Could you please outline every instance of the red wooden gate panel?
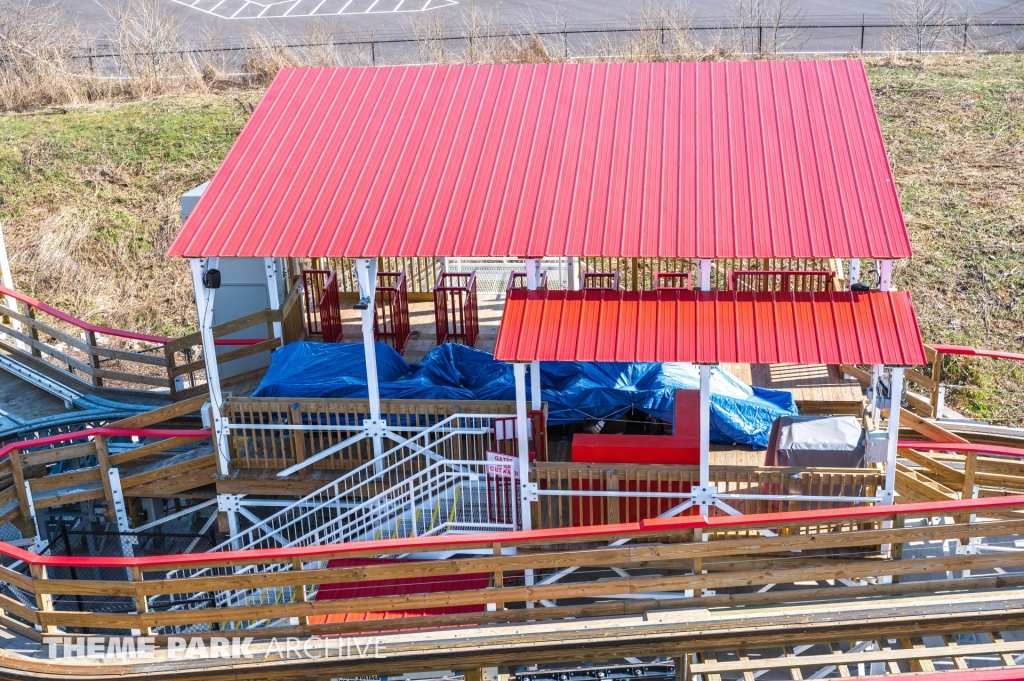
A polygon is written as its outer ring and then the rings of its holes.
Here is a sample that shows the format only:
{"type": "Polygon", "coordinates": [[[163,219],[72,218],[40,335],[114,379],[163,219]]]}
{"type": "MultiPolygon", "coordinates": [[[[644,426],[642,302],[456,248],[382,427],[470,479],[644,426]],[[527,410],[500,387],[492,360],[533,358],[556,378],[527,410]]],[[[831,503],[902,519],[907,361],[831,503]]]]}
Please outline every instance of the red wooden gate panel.
{"type": "Polygon", "coordinates": [[[437,279],[434,290],[436,345],[448,342],[474,346],[479,336],[479,322],[478,317],[476,275],[475,271],[470,273],[456,273],[442,272],[437,279]]]}
{"type": "Polygon", "coordinates": [[[332,270],[303,270],[304,299],[307,336],[320,335],[322,331],[320,313],[320,304],[325,284],[332,273],[332,270]]]}
{"type": "Polygon", "coordinates": [[[343,329],[340,308],[339,292],[337,282],[337,273],[332,271],[324,286],[319,307],[323,342],[328,343],[341,342],[343,335],[343,329]]]}
{"type": "Polygon", "coordinates": [[[375,300],[374,332],[376,340],[382,340],[392,346],[401,355],[411,335],[406,274],[404,270],[400,272],[379,272],[375,300]]]}

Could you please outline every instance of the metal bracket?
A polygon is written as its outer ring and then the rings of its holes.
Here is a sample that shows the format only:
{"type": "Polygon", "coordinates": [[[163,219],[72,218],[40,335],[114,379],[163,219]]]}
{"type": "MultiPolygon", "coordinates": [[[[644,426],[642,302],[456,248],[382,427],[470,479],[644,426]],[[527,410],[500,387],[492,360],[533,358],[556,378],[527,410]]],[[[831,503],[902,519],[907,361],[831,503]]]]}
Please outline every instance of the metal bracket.
{"type": "Polygon", "coordinates": [[[366,437],[384,437],[388,432],[388,422],[382,419],[364,419],[362,423],[365,430],[366,437]]]}
{"type": "Polygon", "coordinates": [[[880,497],[880,505],[893,505],[895,502],[895,496],[894,491],[890,490],[884,490],[884,489],[878,492],[878,496],[880,497]]]}
{"type": "Polygon", "coordinates": [[[527,482],[521,484],[521,492],[522,500],[530,503],[538,501],[539,497],[538,487],[537,483],[527,482]]]}
{"type": "Polygon", "coordinates": [[[715,504],[715,500],[718,494],[718,490],[716,486],[710,486],[706,487],[694,486],[691,490],[694,505],[707,506],[711,506],[715,504]]]}
{"type": "Polygon", "coordinates": [[[225,494],[219,494],[217,497],[218,511],[226,513],[237,512],[241,509],[241,500],[243,495],[225,494]]]}

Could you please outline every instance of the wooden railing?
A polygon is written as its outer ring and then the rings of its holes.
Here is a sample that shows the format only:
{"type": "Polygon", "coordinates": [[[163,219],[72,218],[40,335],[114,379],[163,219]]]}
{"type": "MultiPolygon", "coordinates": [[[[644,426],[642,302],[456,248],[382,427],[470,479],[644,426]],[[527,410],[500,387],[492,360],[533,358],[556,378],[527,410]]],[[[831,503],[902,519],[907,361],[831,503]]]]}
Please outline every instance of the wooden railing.
{"type": "MultiPolygon", "coordinates": [[[[540,490],[568,491],[570,495],[548,496],[542,493],[535,505],[534,516],[540,527],[575,527],[623,522],[634,522],[657,517],[684,502],[683,495],[699,484],[699,466],[574,463],[538,463],[531,467],[532,481],[537,483],[540,490]],[[619,492],[614,496],[597,496],[587,492],[619,492]]],[[[726,502],[742,514],[757,514],[856,506],[860,503],[869,503],[885,480],[880,472],[865,469],[789,468],[732,466],[712,466],[711,481],[721,494],[750,495],[795,495],[815,497],[837,497],[836,501],[821,500],[817,501],[752,499],[730,499],[726,502]],[[863,497],[865,502],[844,501],[840,498],[863,497]]],[[[716,508],[712,514],[722,515],[716,508]]]]}
{"type": "MultiPolygon", "coordinates": [[[[936,344],[924,345],[928,364],[919,371],[912,369],[905,370],[904,379],[911,386],[915,387],[918,394],[908,391],[906,398],[909,407],[920,414],[938,419],[941,405],[943,401],[942,365],[944,356],[963,356],[1024,362],[1024,354],[975,348],[964,346],[936,344]]],[[[865,386],[870,384],[871,376],[870,367],[861,367],[842,364],[841,369],[865,386]]]]}
{"type": "MultiPolygon", "coordinates": [[[[231,398],[225,401],[223,414],[231,425],[229,440],[231,465],[238,469],[257,469],[280,470],[302,462],[308,457],[338,444],[356,432],[363,420],[371,417],[368,400],[231,398]],[[301,429],[280,429],[279,425],[302,425],[301,429]]],[[[515,415],[515,402],[442,400],[381,400],[382,417],[400,431],[405,427],[414,429],[428,427],[456,413],[503,414],[515,415]]],[[[311,469],[345,471],[363,464],[372,457],[372,441],[364,439],[310,465],[311,469]]],[[[465,452],[474,452],[474,458],[482,458],[484,451],[491,450],[515,454],[515,439],[496,440],[492,432],[485,435],[465,435],[451,443],[460,450],[452,452],[453,459],[465,452]]]]}
{"type": "Polygon", "coordinates": [[[201,396],[97,428],[92,428],[11,443],[0,448],[0,507],[17,499],[17,505],[0,519],[0,523],[16,522],[29,537],[35,532],[27,524],[33,510],[97,499],[105,500],[108,519],[113,520],[113,494],[108,473],[111,467],[123,467],[121,484],[125,497],[164,496],[209,484],[216,467],[214,451],[151,470],[141,469],[133,473],[130,468],[163,459],[170,450],[209,439],[210,431],[202,429],[178,429],[149,427],[198,410],[206,398],[201,396]],[[144,438],[152,440],[128,450],[110,453],[109,438],[144,438]],[[48,475],[48,467],[64,461],[78,462],[72,471],[48,475]],[[96,457],[96,464],[86,466],[85,459],[96,457]]]}
{"type": "MultiPolygon", "coordinates": [[[[30,575],[0,566],[0,579],[36,603],[35,608],[7,595],[0,596],[0,609],[26,624],[18,631],[34,639],[61,631],[136,630],[155,632],[159,645],[175,632],[231,628],[241,623],[264,623],[244,631],[245,636],[264,637],[418,629],[428,627],[605,616],[668,609],[707,607],[717,598],[666,598],[664,592],[772,585],[794,585],[767,593],[723,595],[721,606],[822,599],[822,588],[801,586],[810,581],[866,579],[1024,566],[1024,551],[904,559],[901,547],[908,542],[933,542],[964,537],[1000,537],[1024,533],[1024,496],[993,499],[893,506],[848,508],[733,517],[678,517],[618,525],[491,534],[426,537],[295,548],[125,558],[41,556],[0,542],[0,554],[29,566],[30,575]],[[318,584],[359,588],[358,583],[388,583],[397,580],[404,585],[399,594],[379,596],[369,593],[333,600],[310,597],[318,584]],[[60,568],[123,568],[123,581],[55,578],[60,568]],[[494,555],[413,561],[390,561],[406,554],[443,551],[494,555]],[[111,613],[81,606],[95,595],[126,601],[125,612],[111,613]],[[234,607],[201,607],[238,590],[254,594],[250,601],[234,607]],[[348,624],[327,621],[330,615],[403,612],[401,619],[355,617],[348,624]],[[935,525],[907,522],[936,516],[972,517],[978,520],[935,525]],[[171,595],[194,595],[194,609],[165,609],[171,595]],[[576,569],[572,581],[543,580],[568,566],[576,569]],[[450,615],[423,615],[426,609],[455,607],[465,611],[450,615]],[[341,562],[324,569],[324,560],[369,557],[374,561],[341,562]],[[806,529],[824,526],[851,530],[813,534],[806,529]],[[543,600],[553,606],[524,609],[525,602],[543,600]],[[277,567],[250,574],[249,565],[277,567]],[[204,567],[203,576],[189,577],[191,568],[204,567]],[[299,624],[267,626],[299,617],[299,624]],[[523,582],[526,570],[534,577],[534,585],[523,582]],[[693,542],[696,531],[712,540],[693,542]],[[441,591],[436,588],[437,579],[450,580],[441,591]],[[592,546],[558,551],[557,546],[592,546]],[[643,577],[624,571],[644,569],[643,577]],[[482,574],[489,586],[475,584],[482,574]]],[[[916,591],[950,591],[957,583],[944,579],[930,583],[914,582],[916,591]]],[[[880,584],[877,595],[884,595],[893,587],[880,584]]]]}
{"type": "MultiPolygon", "coordinates": [[[[150,392],[154,388],[164,388],[172,399],[181,399],[205,390],[205,363],[202,356],[199,332],[175,339],[98,326],[64,313],[19,292],[0,286],[0,315],[0,347],[30,363],[40,363],[89,386],[150,392]]],[[[276,349],[283,341],[274,337],[273,324],[281,323],[285,343],[302,338],[302,312],[298,289],[294,289],[279,310],[266,310],[217,326],[213,331],[217,346],[238,348],[217,356],[221,363],[276,349]],[[223,338],[228,335],[256,326],[266,326],[268,340],[223,338]]]]}

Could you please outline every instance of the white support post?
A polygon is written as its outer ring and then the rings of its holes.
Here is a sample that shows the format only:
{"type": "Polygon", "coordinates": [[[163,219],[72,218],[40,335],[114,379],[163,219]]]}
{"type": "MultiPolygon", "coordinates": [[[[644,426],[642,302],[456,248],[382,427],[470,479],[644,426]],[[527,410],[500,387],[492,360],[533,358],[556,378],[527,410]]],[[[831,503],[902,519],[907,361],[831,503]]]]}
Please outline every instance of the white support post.
{"type": "Polygon", "coordinates": [[[221,390],[215,343],[212,331],[215,295],[216,289],[207,289],[203,283],[203,275],[206,269],[216,267],[216,259],[203,260],[196,258],[190,260],[205,370],[210,398],[210,408],[211,424],[217,444],[218,462],[218,470],[221,475],[228,475],[229,452],[227,427],[222,415],[223,398],[221,390]]]}
{"type": "MultiPolygon", "coordinates": [[[[272,310],[280,310],[281,303],[277,283],[277,258],[267,257],[264,260],[267,283],[269,305],[272,310]]],[[[281,322],[273,322],[273,333],[276,338],[282,338],[282,326],[281,322]]]]}
{"type": "MultiPolygon", "coordinates": [[[[699,424],[700,454],[699,470],[700,486],[703,493],[711,487],[710,478],[710,389],[711,365],[703,364],[699,366],[700,404],[699,424]]],[[[700,514],[706,516],[709,511],[709,506],[703,502],[700,506],[700,514]]]]}
{"type": "Polygon", "coordinates": [[[859,281],[860,267],[861,262],[859,258],[851,258],[849,261],[849,269],[848,278],[849,286],[851,286],[859,281]]]}
{"type": "Polygon", "coordinates": [[[569,256],[567,259],[567,267],[568,271],[567,275],[569,290],[580,290],[580,261],[578,256],[569,256]]]}
{"type": "Polygon", "coordinates": [[[700,259],[698,262],[698,271],[699,289],[702,291],[711,291],[711,279],[712,259],[700,259]]]}
{"type": "Polygon", "coordinates": [[[516,419],[520,476],[521,522],[524,530],[532,529],[532,523],[530,502],[525,492],[525,488],[529,481],[529,436],[527,414],[526,385],[525,375],[527,366],[523,363],[514,363],[513,367],[515,383],[516,407],[516,419]]]}
{"type": "MultiPolygon", "coordinates": [[[[541,395],[540,364],[538,360],[533,360],[530,367],[531,385],[531,409],[536,411],[541,409],[541,395]]],[[[537,290],[540,282],[540,260],[533,258],[529,258],[525,260],[526,268],[527,290],[537,290]]]]}
{"type": "Polygon", "coordinates": [[[895,492],[895,484],[896,464],[901,406],[901,398],[903,386],[904,372],[904,367],[891,367],[890,372],[890,404],[888,428],[888,443],[885,472],[885,482],[882,494],[882,503],[889,505],[894,504],[895,492]]]}
{"type": "Polygon", "coordinates": [[[112,467],[107,471],[109,479],[113,504],[113,509],[119,532],[126,533],[131,531],[129,520],[118,468],[112,467]]]}
{"type": "MultiPolygon", "coordinates": [[[[12,273],[10,267],[8,255],[5,244],[2,225],[0,225],[0,282],[5,287],[11,290],[15,290],[12,273]]],[[[10,297],[5,297],[5,306],[12,310],[18,310],[16,300],[10,297]]],[[[11,319],[11,325],[14,330],[21,332],[22,328],[21,322],[11,319]]],[[[19,349],[28,350],[28,346],[23,341],[17,340],[16,345],[19,349]]],[[[4,333],[3,337],[8,337],[4,333]]]]}
{"type": "Polygon", "coordinates": [[[369,425],[378,432],[372,436],[375,457],[381,457],[383,453],[383,442],[380,434],[381,424],[381,410],[373,324],[377,274],[377,260],[373,258],[358,258],[356,262],[356,271],[360,293],[361,321],[371,419],[373,423],[369,425]]]}
{"type": "Polygon", "coordinates": [[[877,264],[879,276],[879,289],[882,291],[896,290],[891,286],[892,260],[878,260],[877,264]]]}
{"type": "Polygon", "coordinates": [[[38,518],[34,503],[30,480],[24,480],[24,486],[27,504],[32,525],[35,529],[34,547],[37,554],[42,546],[43,537],[42,526],[38,518]]]}

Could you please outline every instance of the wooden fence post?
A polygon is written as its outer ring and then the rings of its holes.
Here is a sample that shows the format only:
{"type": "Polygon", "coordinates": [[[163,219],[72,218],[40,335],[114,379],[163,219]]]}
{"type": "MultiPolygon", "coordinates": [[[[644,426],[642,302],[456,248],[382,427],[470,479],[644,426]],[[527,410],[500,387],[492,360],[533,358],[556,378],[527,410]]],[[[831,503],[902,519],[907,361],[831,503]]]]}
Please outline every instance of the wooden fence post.
{"type": "Polygon", "coordinates": [[[929,402],[931,406],[931,418],[939,418],[938,410],[939,406],[939,395],[942,373],[942,355],[929,346],[925,346],[926,353],[926,357],[931,360],[932,364],[931,378],[934,384],[932,391],[929,397],[929,402]]]}
{"type": "Polygon", "coordinates": [[[166,362],[168,382],[169,394],[172,401],[176,399],[176,395],[177,391],[176,387],[175,364],[175,354],[173,348],[166,345],[164,347],[164,353],[166,362]]]}
{"type": "MultiPolygon", "coordinates": [[[[306,457],[306,452],[304,431],[300,429],[298,430],[292,430],[288,431],[294,444],[295,463],[301,463],[305,461],[306,457]]],[[[299,403],[293,403],[289,411],[291,425],[296,425],[303,426],[303,421],[299,403]]]]}
{"type": "Polygon", "coordinates": [[[26,303],[21,303],[25,316],[32,320],[28,325],[28,334],[34,342],[30,349],[33,356],[40,358],[42,358],[42,354],[38,347],[39,339],[38,330],[35,323],[35,309],[31,307],[26,303]]]}
{"type": "MultiPolygon", "coordinates": [[[[294,601],[306,603],[308,600],[305,583],[294,587],[294,601]]],[[[292,565],[293,571],[300,572],[303,570],[302,560],[296,557],[292,559],[292,565]]],[[[309,625],[308,616],[302,615],[297,618],[300,625],[305,626],[309,625]]]]}
{"type": "MultiPolygon", "coordinates": [[[[493,580],[495,588],[503,588],[503,580],[504,578],[502,570],[496,570],[493,574],[493,580]]],[[[497,542],[491,545],[494,557],[500,557],[502,554],[502,544],[497,542]]],[[[495,610],[503,610],[505,606],[504,602],[495,601],[495,610]]]]}
{"type": "Polygon", "coordinates": [[[96,339],[94,331],[90,330],[84,331],[85,341],[88,347],[88,364],[92,370],[91,381],[93,385],[99,387],[103,385],[102,379],[96,375],[96,371],[100,369],[99,362],[99,358],[95,352],[96,344],[96,339]]]}
{"type": "Polygon", "coordinates": [[[17,498],[20,514],[23,519],[30,518],[31,514],[28,502],[27,492],[25,488],[25,480],[21,462],[21,450],[15,449],[8,453],[8,457],[11,465],[12,480],[17,498]]]}
{"type": "MultiPolygon", "coordinates": [[[[37,607],[41,615],[45,613],[53,612],[52,596],[50,594],[40,593],[40,590],[36,590],[36,599],[37,607]]],[[[34,580],[44,580],[48,579],[45,566],[39,565],[29,564],[30,573],[34,580]]],[[[53,634],[58,633],[57,627],[53,625],[41,625],[41,630],[43,634],[53,634]]]]}
{"type": "Polygon", "coordinates": [[[106,505],[105,512],[105,516],[108,522],[116,522],[113,491],[111,486],[109,474],[110,469],[109,454],[106,437],[101,435],[97,435],[94,440],[99,471],[106,505]]]}
{"type": "MultiPolygon", "coordinates": [[[[147,597],[136,588],[136,594],[134,598],[136,613],[140,615],[149,613],[147,597]]],[[[142,583],[144,578],[141,568],[135,567],[131,567],[129,570],[131,581],[137,586],[142,583]]],[[[139,629],[139,635],[151,636],[153,632],[152,628],[147,626],[139,629]]]]}

